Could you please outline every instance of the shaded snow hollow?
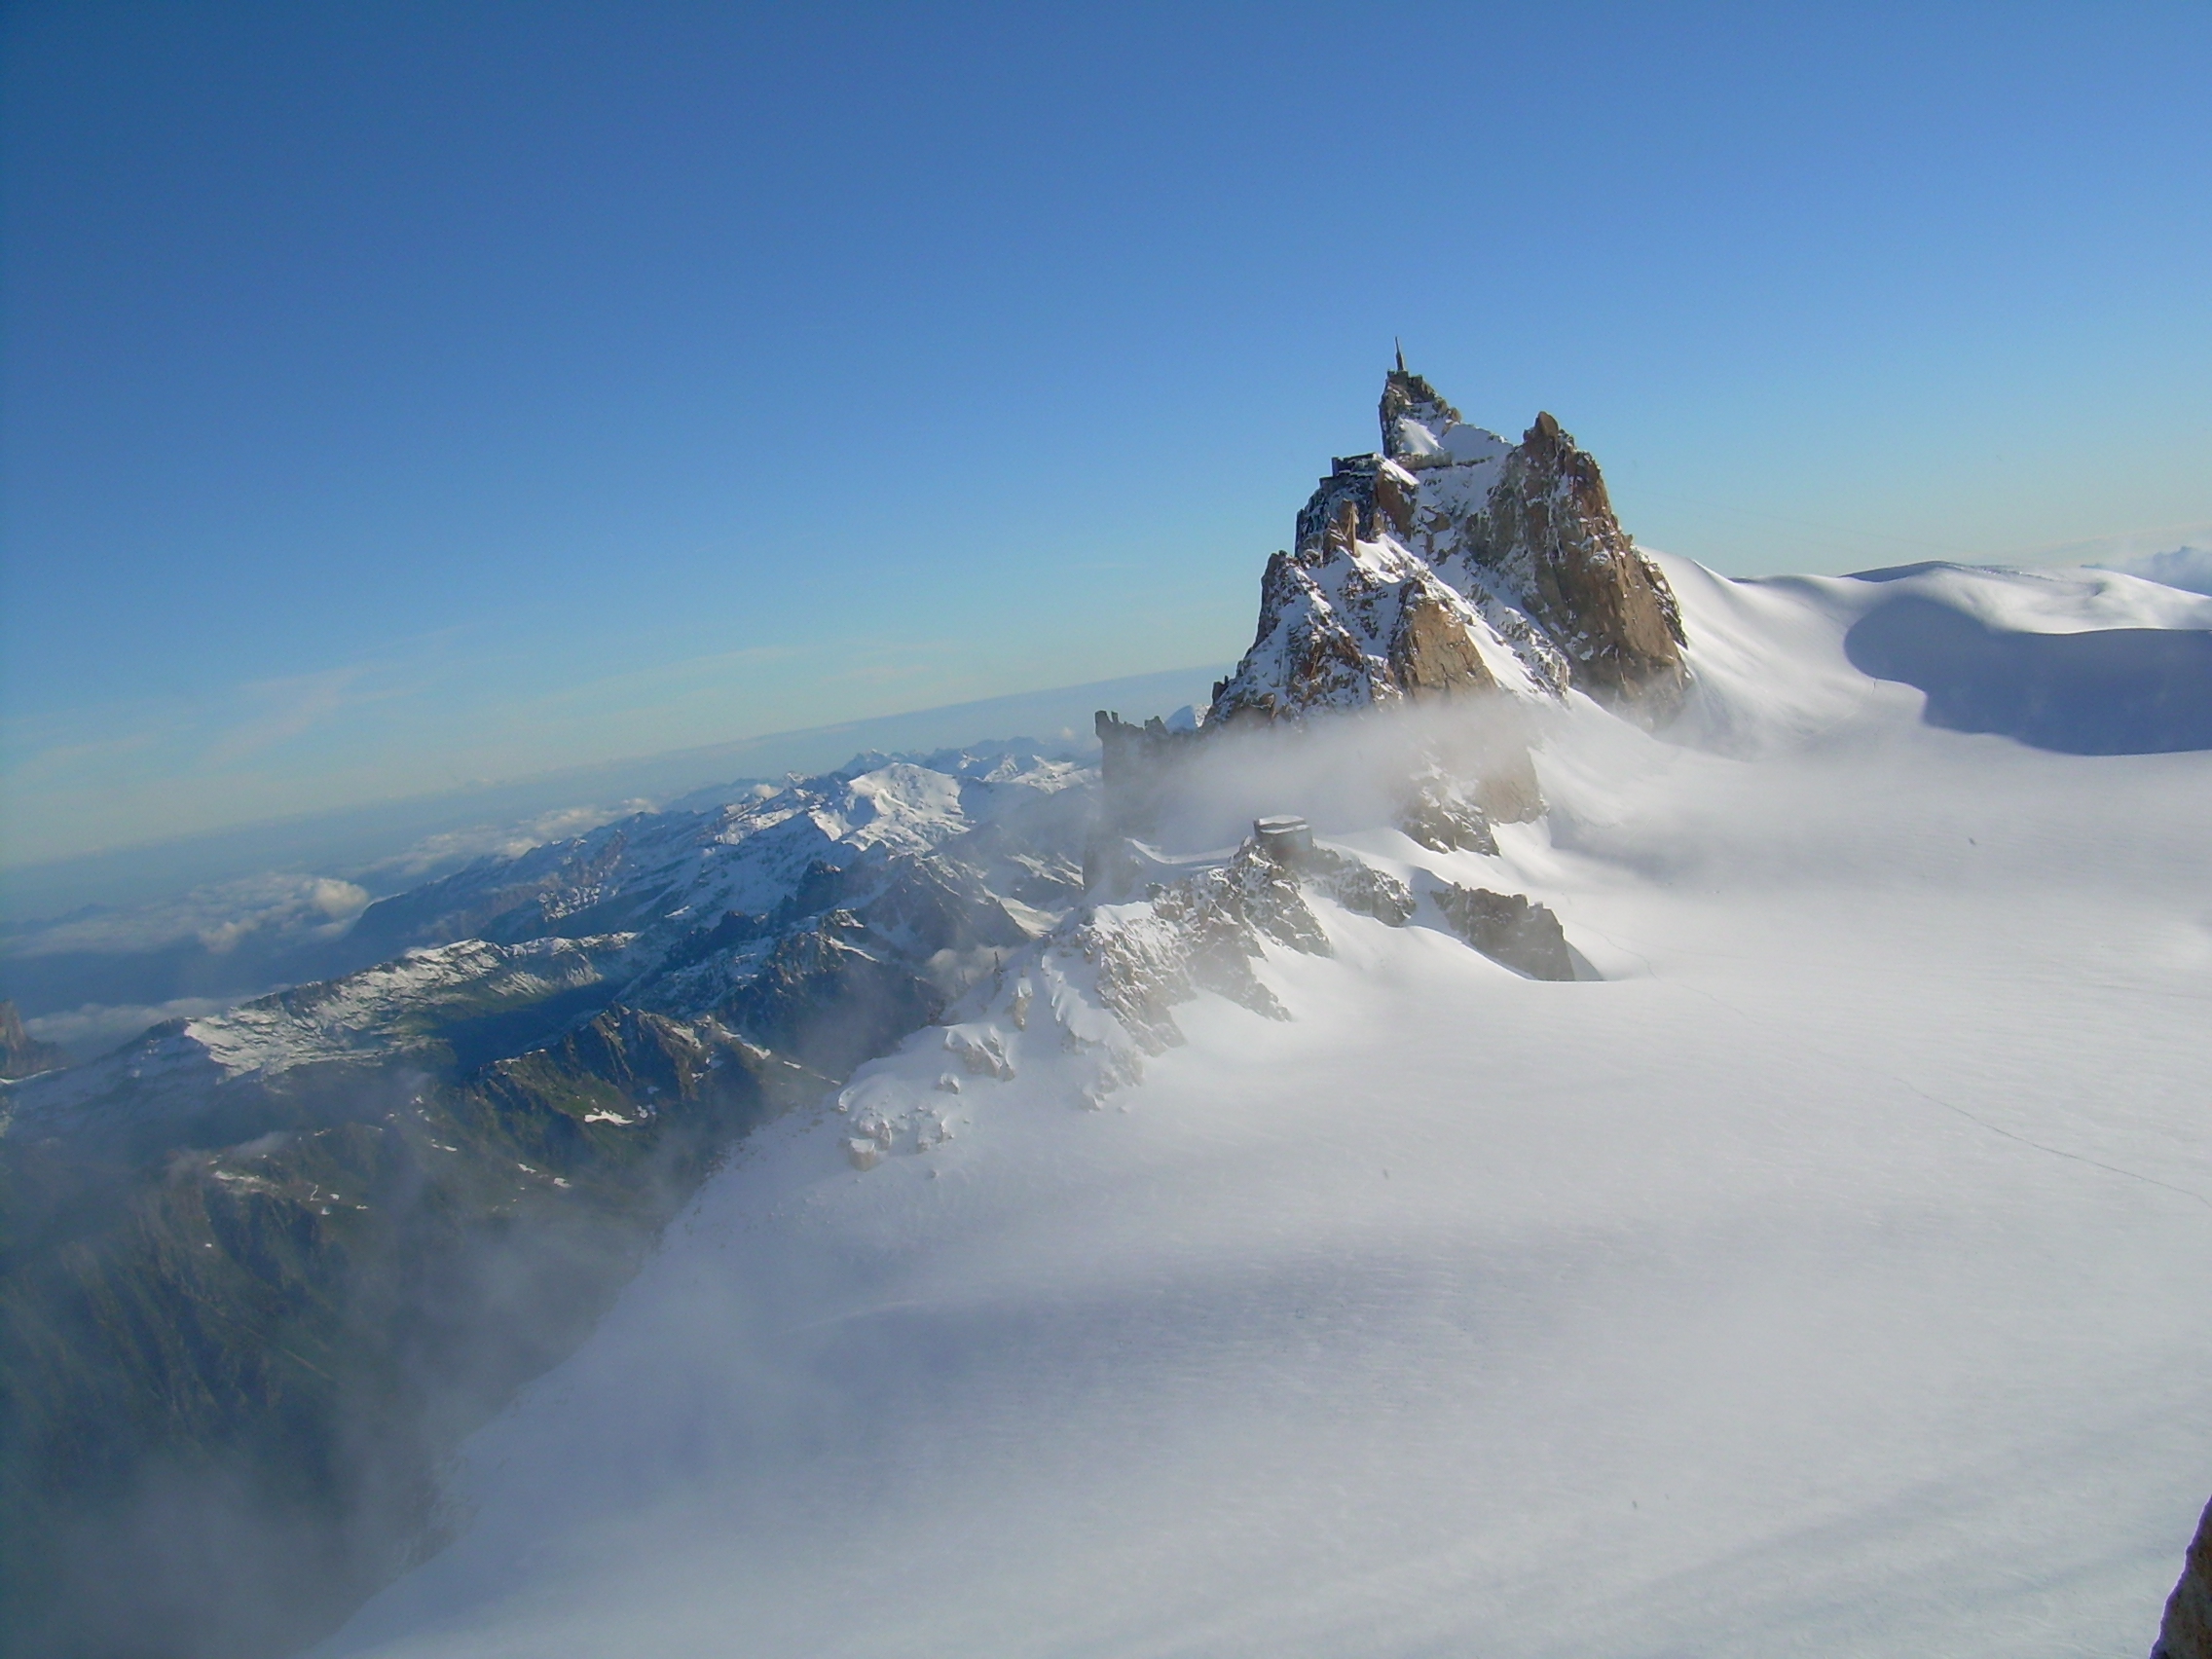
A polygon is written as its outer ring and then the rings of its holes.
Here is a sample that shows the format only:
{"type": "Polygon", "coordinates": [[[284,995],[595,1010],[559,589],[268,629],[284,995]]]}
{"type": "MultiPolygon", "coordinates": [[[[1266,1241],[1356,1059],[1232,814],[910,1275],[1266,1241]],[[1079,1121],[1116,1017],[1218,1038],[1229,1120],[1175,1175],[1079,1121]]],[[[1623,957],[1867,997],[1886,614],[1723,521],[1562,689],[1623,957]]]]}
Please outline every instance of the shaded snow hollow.
{"type": "Polygon", "coordinates": [[[1340,839],[1383,868],[1527,894],[1553,906],[1604,983],[1525,980],[1428,927],[1391,928],[1309,895],[1334,955],[1271,948],[1254,969],[1288,1021],[1205,994],[1174,1011],[1184,1044],[1132,1057],[1081,979],[1021,956],[956,1027],[923,1031],[816,1111],[764,1129],[709,1187],[591,1342],[471,1444],[456,1499],[472,1520],[459,1543],[380,1597],[323,1651],[335,1655],[2071,1655],[2144,1652],[2212,1476],[2200,1411],[2212,1350],[2212,1128],[2204,1113],[2212,992],[2212,754],[2073,756],[1923,724],[1923,694],[1854,669],[1844,636],[1870,608],[1909,590],[2012,629],[2207,625],[2188,597],[2102,572],[2047,583],[1978,571],[1733,584],[1672,559],[1697,686],[1672,745],[1570,698],[1537,753],[1549,819],[1500,828],[1498,856],[1428,853],[1387,828],[1340,839]]]}

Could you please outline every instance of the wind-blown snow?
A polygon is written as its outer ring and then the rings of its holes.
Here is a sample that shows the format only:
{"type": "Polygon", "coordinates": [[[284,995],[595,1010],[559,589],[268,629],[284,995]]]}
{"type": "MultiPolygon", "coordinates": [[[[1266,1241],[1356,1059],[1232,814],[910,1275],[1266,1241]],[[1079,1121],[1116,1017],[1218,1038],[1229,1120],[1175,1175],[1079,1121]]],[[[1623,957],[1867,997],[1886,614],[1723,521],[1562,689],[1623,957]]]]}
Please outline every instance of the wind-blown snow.
{"type": "Polygon", "coordinates": [[[2212,595],[2212,548],[2183,546],[2162,552],[2117,561],[2109,567],[2152,581],[2200,594],[2212,595]]]}
{"type": "Polygon", "coordinates": [[[1382,829],[1348,843],[1376,860],[1549,903],[1605,983],[1524,980],[1431,928],[1392,928],[1311,897],[1336,954],[1272,949],[1257,970],[1288,1022],[1205,995],[1175,1012],[1185,1039],[1112,1087],[1113,1035],[1076,978],[1039,979],[1016,1010],[1023,957],[956,1027],[923,1031],[817,1112],[765,1129],[708,1190],[588,1346],[472,1444],[459,1497],[473,1518],[458,1544],[377,1600],[327,1651],[395,1655],[2071,1655],[2144,1651],[2212,1474],[2201,1405],[2212,1367],[2212,753],[2079,756],[1923,725],[1919,691],[1852,669],[1844,633],[1904,589],[2013,630],[2207,626],[2200,601],[2103,572],[2041,581],[1943,569],[1879,581],[1728,582],[1670,559],[1698,675],[1682,745],[1658,742],[1572,698],[1537,755],[1550,819],[1502,830],[1498,858],[1432,854],[1382,829]]]}

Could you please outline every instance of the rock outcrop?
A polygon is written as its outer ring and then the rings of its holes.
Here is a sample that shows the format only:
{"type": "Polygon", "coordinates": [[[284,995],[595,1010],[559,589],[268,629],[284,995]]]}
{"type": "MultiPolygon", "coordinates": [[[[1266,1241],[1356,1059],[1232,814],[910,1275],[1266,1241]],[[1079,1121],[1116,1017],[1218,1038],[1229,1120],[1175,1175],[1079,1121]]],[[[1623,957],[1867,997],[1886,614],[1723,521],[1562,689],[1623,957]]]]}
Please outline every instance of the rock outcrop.
{"type": "MultiPolygon", "coordinates": [[[[1200,730],[1170,728],[1157,716],[1140,725],[1123,720],[1117,712],[1097,711],[1093,727],[1101,748],[1101,779],[1105,796],[1098,827],[1107,836],[1150,833],[1164,797],[1171,792],[1186,766],[1200,753],[1200,730]]],[[[1087,871],[1087,887],[1097,884],[1087,871]]]]}
{"type": "Polygon", "coordinates": [[[1337,459],[1297,517],[1294,545],[1267,561],[1254,641],[1193,730],[1131,724],[1103,712],[1098,717],[1107,801],[1099,839],[1087,862],[1092,887],[1127,885],[1112,837],[1148,835],[1176,784],[1218,732],[1303,725],[1316,716],[1408,705],[1469,705],[1489,718],[1429,723],[1430,745],[1400,787],[1399,828],[1434,850],[1494,851],[1493,824],[1533,819],[1544,809],[1519,714],[1578,688],[1641,725],[1658,725],[1679,709],[1690,681],[1679,610],[1663,573],[1621,530],[1596,461],[1544,413],[1516,445],[1470,423],[1402,360],[1386,375],[1380,406],[1381,452],[1337,459]]]}
{"type": "Polygon", "coordinates": [[[1573,955],[1554,911],[1522,896],[1453,886],[1436,892],[1437,906],[1454,932],[1473,948],[1529,978],[1564,981],[1575,978],[1573,955]]]}
{"type": "Polygon", "coordinates": [[[2212,1505],[2207,1506],[2186,1554],[2184,1569],[2166,1604],[2159,1635],[2150,1659],[2212,1659],[2212,1505]]]}
{"type": "Polygon", "coordinates": [[[1463,558],[1469,568],[1499,583],[1569,657],[1574,682],[1600,699],[1656,719],[1674,713],[1687,688],[1683,632],[1676,599],[1656,567],[1637,551],[1619,525],[1595,459],[1576,446],[1550,414],[1540,413],[1520,446],[1507,456],[1484,509],[1466,525],[1463,558]]]}
{"type": "Polygon", "coordinates": [[[31,1037],[23,1025],[14,1001],[0,1000],[0,1080],[18,1080],[68,1065],[68,1056],[59,1049],[31,1037]]]}
{"type": "MultiPolygon", "coordinates": [[[[1418,873],[1412,884],[1346,851],[1315,844],[1303,819],[1262,819],[1227,863],[1169,881],[1147,881],[1141,866],[1094,871],[1093,897],[1106,902],[1070,921],[1047,946],[1073,952],[1092,966],[1092,994],[1146,1054],[1181,1041],[1170,1009],[1206,989],[1273,1018],[1286,1015],[1250,968],[1269,942],[1305,954],[1332,954],[1328,937],[1303,897],[1309,890],[1395,929],[1422,921],[1528,978],[1574,980],[1578,962],[1553,910],[1524,896],[1474,889],[1418,873]]],[[[1484,813],[1445,779],[1420,779],[1425,793],[1401,818],[1420,825],[1408,832],[1439,850],[1497,851],[1484,813]]]]}
{"type": "Polygon", "coordinates": [[[1208,724],[1300,719],[1311,714],[1508,688],[1534,692],[1538,687],[1478,608],[1378,525],[1377,484],[1387,476],[1393,490],[1412,481],[1388,463],[1374,471],[1358,470],[1371,457],[1339,465],[1301,517],[1298,548],[1272,555],[1263,574],[1259,632],[1235,673],[1216,687],[1208,724]]]}
{"type": "Polygon", "coordinates": [[[1646,724],[1663,720],[1678,708],[1688,683],[1680,614],[1664,576],[1621,530],[1597,463],[1548,414],[1540,414],[1518,446],[1468,423],[1423,379],[1400,362],[1386,377],[1381,404],[1382,453],[1338,459],[1298,517],[1295,546],[1272,558],[1263,576],[1259,625],[1252,648],[1214,694],[1210,722],[1293,719],[1329,709],[1503,691],[1554,697],[1572,685],[1646,724]]]}

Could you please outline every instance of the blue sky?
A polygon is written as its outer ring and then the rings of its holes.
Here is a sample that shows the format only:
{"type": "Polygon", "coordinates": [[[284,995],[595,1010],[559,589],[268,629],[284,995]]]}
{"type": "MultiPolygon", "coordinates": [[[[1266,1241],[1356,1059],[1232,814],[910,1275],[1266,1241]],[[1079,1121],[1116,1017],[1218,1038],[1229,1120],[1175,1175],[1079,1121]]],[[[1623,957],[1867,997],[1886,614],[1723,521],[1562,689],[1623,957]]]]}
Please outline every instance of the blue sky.
{"type": "Polygon", "coordinates": [[[0,862],[20,862],[832,720],[1234,658],[1247,642],[1260,568],[1331,455],[1373,447],[1373,404],[1393,336],[1469,417],[1513,433],[1547,407],[1601,458],[1633,533],[1733,572],[1853,569],[1936,556],[2044,560],[2212,533],[2212,7],[1045,7],[73,3],[7,9],[0,253],[5,327],[0,862]]]}

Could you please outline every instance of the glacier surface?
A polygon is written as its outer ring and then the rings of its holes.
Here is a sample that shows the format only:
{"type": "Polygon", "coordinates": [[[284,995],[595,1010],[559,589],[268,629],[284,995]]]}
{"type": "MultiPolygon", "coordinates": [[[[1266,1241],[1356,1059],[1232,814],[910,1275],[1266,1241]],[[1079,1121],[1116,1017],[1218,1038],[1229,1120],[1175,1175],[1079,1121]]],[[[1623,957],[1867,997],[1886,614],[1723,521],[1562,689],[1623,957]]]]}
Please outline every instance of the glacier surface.
{"type": "Polygon", "coordinates": [[[454,1487],[459,1541],[373,1601],[324,1655],[2064,1655],[2143,1652],[2212,1475],[2200,1414],[2212,1362],[2212,753],[2073,755],[1926,723],[1923,692],[1855,668],[1845,639],[1875,608],[1912,597],[2015,635],[2212,625],[2208,602],[2106,571],[2046,578],[1936,567],[1871,580],[1728,581],[1666,558],[1691,645],[1694,692],[1667,742],[1571,696],[1541,729],[1542,821],[1498,827],[1496,855],[1430,852],[1384,826],[1335,837],[1379,869],[1525,893],[1554,908],[1602,982],[1525,979],[1428,927],[1394,927],[1309,894],[1331,953],[1268,946],[1253,970],[1288,1020],[1205,993],[1174,1011],[1181,1044],[1140,1053],[1095,1002],[1078,955],[1039,945],[817,1108],[759,1130],[699,1198],[590,1342],[472,1441],[454,1487]]]}

